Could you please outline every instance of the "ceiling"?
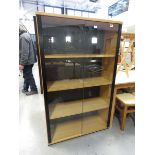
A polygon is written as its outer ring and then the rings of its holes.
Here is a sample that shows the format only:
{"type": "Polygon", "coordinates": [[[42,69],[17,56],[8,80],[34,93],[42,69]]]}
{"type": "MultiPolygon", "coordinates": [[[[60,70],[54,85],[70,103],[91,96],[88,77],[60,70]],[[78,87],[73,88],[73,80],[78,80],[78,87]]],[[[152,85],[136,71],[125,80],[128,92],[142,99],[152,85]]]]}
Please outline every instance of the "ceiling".
{"type": "Polygon", "coordinates": [[[99,9],[101,8],[100,1],[102,0],[20,0],[20,7],[22,7],[26,10],[34,10],[29,8],[33,8],[36,9],[38,5],[39,6],[52,6],[56,7],[69,8],[77,10],[91,11],[95,12],[99,9]],[[95,2],[92,2],[93,1],[95,2]]]}
{"type": "MultiPolygon", "coordinates": [[[[92,18],[100,18],[109,19],[108,12],[108,10],[109,6],[110,6],[117,2],[119,0],[98,0],[95,2],[91,2],[91,0],[19,0],[20,11],[19,12],[19,21],[26,25],[28,28],[26,29],[32,29],[33,21],[33,17],[35,14],[35,12],[40,11],[44,12],[45,11],[45,7],[43,6],[50,6],[66,9],[64,8],[69,8],[75,10],[81,10],[81,12],[85,11],[85,14],[82,13],[81,15],[83,16],[89,13],[86,13],[89,12],[91,19],[92,18]],[[93,17],[91,17],[92,16],[93,14],[93,17]]],[[[135,10],[135,0],[129,0],[130,6],[129,4],[129,9],[128,11],[123,13],[110,19],[116,20],[123,21],[123,27],[125,27],[125,31],[126,31],[126,27],[133,25],[134,25],[135,21],[135,14],[134,16],[135,10]]],[[[74,14],[74,15],[79,16],[78,14],[74,14]]],[[[131,30],[134,28],[130,28],[131,30]]],[[[51,8],[48,9],[51,10],[51,8]]],[[[75,12],[78,13],[78,11],[75,12]]]]}

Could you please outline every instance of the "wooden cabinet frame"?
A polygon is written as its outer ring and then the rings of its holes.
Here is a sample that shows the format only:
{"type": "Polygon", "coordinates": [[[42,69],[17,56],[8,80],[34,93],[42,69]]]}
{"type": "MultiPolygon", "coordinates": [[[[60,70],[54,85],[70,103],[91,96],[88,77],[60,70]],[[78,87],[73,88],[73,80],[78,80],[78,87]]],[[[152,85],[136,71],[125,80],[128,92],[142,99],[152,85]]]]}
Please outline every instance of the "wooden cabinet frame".
{"type": "Polygon", "coordinates": [[[87,134],[104,129],[108,128],[110,124],[110,120],[114,89],[116,72],[117,62],[120,43],[121,30],[122,26],[122,22],[114,21],[110,20],[106,20],[87,18],[53,14],[38,12],[34,18],[37,44],[38,57],[39,63],[39,70],[41,90],[42,90],[44,97],[44,101],[46,117],[48,144],[53,144],[65,140],[80,136],[87,134]],[[113,37],[117,38],[117,42],[115,46],[113,44],[113,39],[109,40],[112,36],[110,35],[104,48],[105,50],[105,54],[80,54],[76,55],[68,54],[56,54],[48,55],[44,56],[43,49],[44,44],[43,43],[43,30],[41,20],[41,16],[46,16],[63,18],[70,19],[77,19],[88,21],[94,21],[102,23],[114,24],[118,24],[118,30],[113,37]],[[89,78],[83,79],[72,80],[68,81],[73,83],[73,85],[68,86],[68,88],[63,87],[63,81],[59,82],[51,83],[51,84],[46,82],[45,59],[58,58],[92,58],[90,57],[103,58],[107,59],[105,66],[108,66],[109,70],[114,70],[110,73],[103,73],[105,77],[99,77],[92,79],[89,78]],[[94,111],[94,115],[89,117],[87,115],[82,118],[84,128],[82,129],[84,134],[78,133],[78,126],[80,122],[78,119],[69,122],[64,125],[63,123],[60,125],[55,127],[56,132],[57,130],[57,135],[52,135],[54,140],[52,142],[51,135],[51,122],[56,121],[54,120],[60,117],[64,117],[69,116],[75,114],[79,114],[81,110],[79,106],[81,103],[80,101],[72,102],[72,101],[67,103],[70,107],[74,106],[77,107],[77,111],[72,110],[64,104],[60,105],[60,104],[48,106],[47,95],[49,92],[58,91],[69,89],[82,88],[78,83],[77,87],[75,82],[80,83],[80,80],[86,87],[90,87],[97,86],[105,87],[107,91],[103,92],[102,87],[100,93],[100,94],[103,99],[98,98],[90,100],[88,99],[82,100],[82,112],[89,112],[93,110],[97,110],[99,111],[94,111]],[[109,105],[104,101],[104,97],[109,96],[109,105]],[[62,133],[61,131],[66,130],[73,134],[70,135],[66,132],[62,133]],[[113,61],[112,65],[108,65],[110,59],[113,61]],[[72,125],[75,125],[75,129],[77,132],[72,129],[72,125]],[[61,114],[61,109],[63,109],[65,113],[61,114]],[[102,122],[103,118],[105,122],[105,119],[107,123],[102,122]],[[62,138],[66,133],[67,137],[62,138]],[[110,54],[107,50],[110,48],[110,54]],[[100,106],[103,101],[103,107],[100,106]],[[102,119],[98,119],[100,115],[102,119]],[[52,112],[54,108],[55,112],[52,112]],[[114,49],[116,50],[114,54],[114,49]],[[97,104],[92,104],[95,102],[97,104]],[[110,76],[110,80],[108,80],[109,78],[110,76]],[[102,109],[101,111],[98,109],[102,109]],[[97,117],[94,116],[98,115],[97,117]],[[61,85],[61,87],[58,86],[61,85]],[[91,132],[90,130],[91,127],[91,132]]]}

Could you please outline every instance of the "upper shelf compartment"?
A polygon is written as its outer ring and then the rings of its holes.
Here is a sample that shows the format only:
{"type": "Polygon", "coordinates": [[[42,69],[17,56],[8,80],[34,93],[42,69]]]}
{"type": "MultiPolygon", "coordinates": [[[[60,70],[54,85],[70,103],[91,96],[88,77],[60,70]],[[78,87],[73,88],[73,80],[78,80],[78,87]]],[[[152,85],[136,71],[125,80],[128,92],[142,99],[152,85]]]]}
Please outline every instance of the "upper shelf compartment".
{"type": "Polygon", "coordinates": [[[98,58],[111,57],[115,57],[115,55],[113,54],[48,54],[50,55],[45,55],[46,60],[47,59],[56,58],[98,58]]]}

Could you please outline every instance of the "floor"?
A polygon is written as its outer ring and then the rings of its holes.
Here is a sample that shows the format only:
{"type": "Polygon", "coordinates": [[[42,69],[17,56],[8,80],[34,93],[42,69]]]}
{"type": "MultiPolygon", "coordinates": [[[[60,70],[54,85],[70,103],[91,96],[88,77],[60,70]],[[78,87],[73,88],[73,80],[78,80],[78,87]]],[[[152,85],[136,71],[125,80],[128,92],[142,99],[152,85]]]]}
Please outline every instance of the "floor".
{"type": "MultiPolygon", "coordinates": [[[[135,149],[135,130],[133,122],[130,118],[127,119],[125,132],[120,131],[117,117],[114,120],[112,129],[109,129],[84,136],[63,142],[53,145],[49,146],[47,145],[46,124],[45,119],[44,104],[43,95],[39,94],[37,95],[27,96],[21,93],[23,81],[22,74],[19,78],[20,85],[19,94],[19,100],[20,106],[19,104],[20,116],[20,129],[19,127],[20,133],[20,155],[134,155],[135,149]]],[[[38,68],[36,64],[33,70],[36,83],[39,90],[39,79],[38,68]]]]}

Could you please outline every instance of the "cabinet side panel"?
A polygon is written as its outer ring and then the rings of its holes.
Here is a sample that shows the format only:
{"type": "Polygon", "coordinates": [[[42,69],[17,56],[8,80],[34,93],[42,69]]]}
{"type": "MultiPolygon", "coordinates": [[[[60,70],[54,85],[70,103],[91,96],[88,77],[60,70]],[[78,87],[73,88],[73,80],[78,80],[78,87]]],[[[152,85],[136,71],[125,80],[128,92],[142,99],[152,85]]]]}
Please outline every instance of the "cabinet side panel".
{"type": "Polygon", "coordinates": [[[35,16],[33,17],[34,21],[34,26],[35,30],[36,42],[37,53],[38,61],[39,74],[40,80],[40,84],[41,94],[43,94],[43,85],[42,76],[41,67],[41,63],[40,58],[41,60],[40,56],[38,44],[38,40],[37,29],[36,25],[37,25],[36,21],[36,17],[35,16]]]}
{"type": "Polygon", "coordinates": [[[42,29],[42,25],[41,16],[37,15],[36,18],[36,25],[37,31],[38,41],[38,45],[39,49],[38,49],[40,56],[41,67],[42,77],[43,87],[44,103],[45,107],[46,121],[47,129],[48,143],[52,142],[51,141],[50,125],[49,120],[49,113],[47,101],[47,88],[46,79],[45,64],[43,49],[43,44],[42,29]]]}
{"type": "Polygon", "coordinates": [[[118,56],[120,45],[121,34],[122,28],[122,24],[119,24],[118,32],[117,43],[116,51],[115,62],[113,75],[113,79],[111,92],[110,103],[109,109],[108,120],[108,128],[110,126],[111,122],[110,121],[111,113],[113,98],[113,96],[115,84],[116,72],[117,66],[118,56]]]}

